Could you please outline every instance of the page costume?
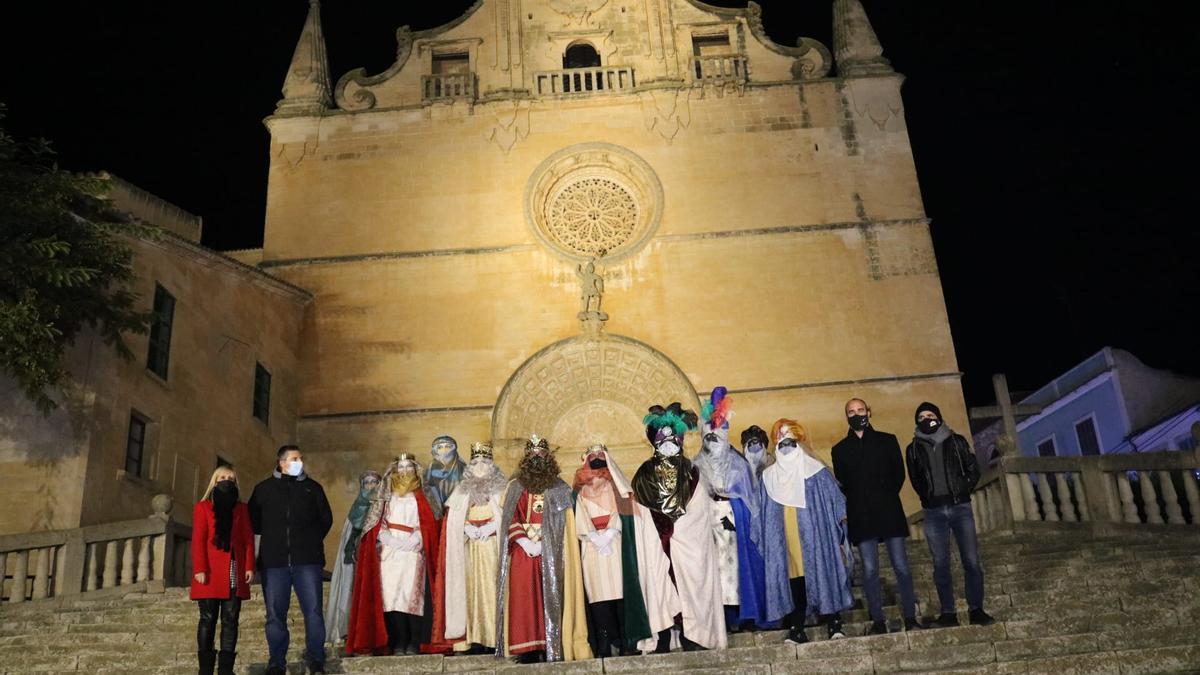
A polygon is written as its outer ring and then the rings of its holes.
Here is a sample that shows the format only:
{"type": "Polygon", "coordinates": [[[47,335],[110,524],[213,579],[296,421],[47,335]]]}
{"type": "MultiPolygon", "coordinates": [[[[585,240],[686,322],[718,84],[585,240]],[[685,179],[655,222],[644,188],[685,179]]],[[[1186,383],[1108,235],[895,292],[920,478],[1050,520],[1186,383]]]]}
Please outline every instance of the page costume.
{"type": "Polygon", "coordinates": [[[466,465],[458,454],[456,441],[452,437],[444,435],[436,438],[431,445],[432,461],[425,471],[423,484],[425,495],[435,517],[439,520],[443,519],[445,503],[461,480],[466,465]]]}
{"type": "Polygon", "coordinates": [[[340,644],[344,641],[347,631],[349,606],[358,547],[372,500],[381,478],[378,472],[367,470],[359,476],[357,495],[350,508],[343,526],[331,575],[328,603],[325,612],[325,624],[328,637],[333,644],[340,644]]]}

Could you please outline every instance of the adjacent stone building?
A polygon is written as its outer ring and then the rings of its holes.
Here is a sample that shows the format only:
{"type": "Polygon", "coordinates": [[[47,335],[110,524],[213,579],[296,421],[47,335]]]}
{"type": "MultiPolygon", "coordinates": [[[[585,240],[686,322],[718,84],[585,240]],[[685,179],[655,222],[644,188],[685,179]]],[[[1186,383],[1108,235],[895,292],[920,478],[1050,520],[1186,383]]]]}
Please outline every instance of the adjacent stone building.
{"type": "Polygon", "coordinates": [[[0,509],[0,534],[70,528],[149,516],[152,496],[163,493],[174,496],[176,518],[190,521],[190,505],[200,496],[218,462],[233,463],[255,478],[271,467],[275,447],[295,437],[301,326],[311,294],[199,245],[201,219],[114,177],[109,177],[113,205],[163,230],[158,238],[131,240],[137,281],[133,289],[155,316],[150,334],[125,336],[135,358],[124,360],[95,334],[85,332],[67,354],[74,383],[56,411],[47,417],[38,412],[12,380],[0,377],[0,471],[5,509],[0,509]]]}

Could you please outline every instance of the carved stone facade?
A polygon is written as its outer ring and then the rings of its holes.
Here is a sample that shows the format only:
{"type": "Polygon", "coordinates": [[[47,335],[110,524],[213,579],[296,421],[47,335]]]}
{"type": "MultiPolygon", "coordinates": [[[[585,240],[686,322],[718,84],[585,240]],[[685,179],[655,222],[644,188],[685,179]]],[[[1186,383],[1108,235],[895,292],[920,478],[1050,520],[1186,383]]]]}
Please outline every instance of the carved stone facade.
{"type": "MultiPolygon", "coordinates": [[[[493,437],[502,467],[514,468],[522,436],[537,432],[557,446],[565,474],[575,470],[579,449],[605,441],[629,471],[649,452],[640,424],[647,407],[677,400],[696,407],[699,393],[724,384],[734,397],[734,433],[787,415],[805,421],[821,454],[846,432],[841,406],[852,395],[868,399],[879,427],[905,435],[916,403],[937,400],[952,426],[967,428],[956,362],[899,96],[902,77],[892,72],[857,0],[837,0],[834,50],[847,60],[835,65],[829,48],[807,38],[788,48],[768,39],[758,5],[728,10],[692,0],[480,0],[453,23],[429,30],[398,29],[396,63],[375,75],[357,69],[338,78],[329,103],[318,105],[330,79],[308,41],[298,53],[283,104],[267,122],[272,140],[264,248],[250,255],[262,270],[313,294],[302,329],[296,436],[337,511],[348,507],[360,468],[381,466],[399,450],[426,455],[431,438],[448,432],[465,445],[493,437]]],[[[304,35],[319,35],[319,9],[313,5],[304,35]]]]}

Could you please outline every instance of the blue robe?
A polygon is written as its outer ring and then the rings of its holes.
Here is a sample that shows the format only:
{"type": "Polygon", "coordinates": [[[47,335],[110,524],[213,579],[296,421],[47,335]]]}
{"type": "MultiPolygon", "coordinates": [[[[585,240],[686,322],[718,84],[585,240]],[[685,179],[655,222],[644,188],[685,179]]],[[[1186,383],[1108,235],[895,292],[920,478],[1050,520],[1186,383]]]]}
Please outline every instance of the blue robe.
{"type": "Polygon", "coordinates": [[[801,541],[808,603],[807,614],[828,615],[847,609],[853,604],[850,585],[850,573],[853,563],[853,550],[848,538],[845,498],[829,469],[822,469],[806,480],[805,485],[807,508],[796,508],[796,519],[801,541]]]}
{"type": "Polygon", "coordinates": [[[762,536],[759,542],[760,551],[764,562],[763,585],[764,597],[761,605],[766,624],[759,624],[763,627],[773,627],[795,608],[789,584],[786,535],[784,528],[784,506],[770,499],[760,478],[756,476],[755,485],[761,507],[762,536]]]}

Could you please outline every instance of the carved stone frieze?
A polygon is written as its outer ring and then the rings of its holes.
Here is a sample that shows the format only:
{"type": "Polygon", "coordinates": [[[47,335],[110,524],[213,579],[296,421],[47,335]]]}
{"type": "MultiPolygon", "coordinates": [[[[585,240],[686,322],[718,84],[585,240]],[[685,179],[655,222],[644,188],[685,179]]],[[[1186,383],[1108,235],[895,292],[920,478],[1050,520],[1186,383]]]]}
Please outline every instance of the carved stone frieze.
{"type": "Polygon", "coordinates": [[[498,100],[486,106],[495,121],[485,134],[485,139],[495,143],[506,155],[518,141],[527,137],[530,131],[530,111],[531,103],[527,100],[498,100]]]}
{"type": "Polygon", "coordinates": [[[663,88],[643,91],[638,94],[640,100],[644,123],[647,131],[657,134],[670,143],[680,131],[687,128],[691,122],[690,99],[695,88],[663,88]]]}

